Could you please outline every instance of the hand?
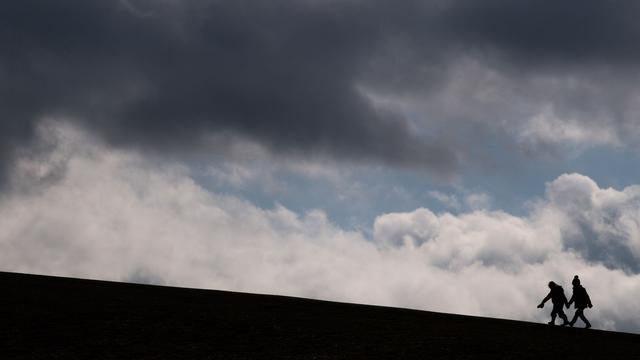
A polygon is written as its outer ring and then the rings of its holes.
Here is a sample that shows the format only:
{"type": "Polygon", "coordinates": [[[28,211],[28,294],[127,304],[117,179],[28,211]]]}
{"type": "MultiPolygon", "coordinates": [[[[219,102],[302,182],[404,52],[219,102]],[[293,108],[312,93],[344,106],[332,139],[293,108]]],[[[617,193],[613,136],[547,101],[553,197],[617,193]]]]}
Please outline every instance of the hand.
{"type": "Polygon", "coordinates": [[[538,306],[537,304],[537,308],[542,308],[545,306],[543,304],[539,304],[538,306]]]}

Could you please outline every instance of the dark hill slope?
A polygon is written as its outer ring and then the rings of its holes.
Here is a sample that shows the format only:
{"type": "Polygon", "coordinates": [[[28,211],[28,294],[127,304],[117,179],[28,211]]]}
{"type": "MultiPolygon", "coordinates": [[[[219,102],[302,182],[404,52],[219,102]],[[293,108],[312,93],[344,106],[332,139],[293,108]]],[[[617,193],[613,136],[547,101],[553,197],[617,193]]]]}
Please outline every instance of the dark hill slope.
{"type": "Polygon", "coordinates": [[[476,359],[539,359],[546,358],[569,359],[640,359],[640,336],[622,333],[553,327],[547,325],[392,308],[319,301],[296,298],[142,285],[7,273],[0,273],[1,303],[0,324],[0,359],[266,359],[270,358],[293,359],[476,359]]]}

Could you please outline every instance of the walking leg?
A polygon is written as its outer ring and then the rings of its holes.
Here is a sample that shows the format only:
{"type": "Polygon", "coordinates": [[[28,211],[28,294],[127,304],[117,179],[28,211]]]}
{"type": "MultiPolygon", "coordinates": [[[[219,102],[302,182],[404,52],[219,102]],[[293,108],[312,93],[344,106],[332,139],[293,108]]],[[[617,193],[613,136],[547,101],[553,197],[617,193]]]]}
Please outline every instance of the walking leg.
{"type": "Polygon", "coordinates": [[[580,318],[585,324],[585,328],[590,328],[591,326],[590,322],[588,320],[584,315],[583,311],[585,310],[581,309],[580,310],[580,318]]]}
{"type": "Polygon", "coordinates": [[[579,315],[579,311],[581,310],[577,309],[576,310],[572,319],[569,324],[572,328],[576,322],[579,315]]]}
{"type": "Polygon", "coordinates": [[[563,324],[562,322],[561,326],[565,326],[569,324],[569,322],[565,313],[562,310],[558,312],[559,317],[563,320],[563,324]]]}

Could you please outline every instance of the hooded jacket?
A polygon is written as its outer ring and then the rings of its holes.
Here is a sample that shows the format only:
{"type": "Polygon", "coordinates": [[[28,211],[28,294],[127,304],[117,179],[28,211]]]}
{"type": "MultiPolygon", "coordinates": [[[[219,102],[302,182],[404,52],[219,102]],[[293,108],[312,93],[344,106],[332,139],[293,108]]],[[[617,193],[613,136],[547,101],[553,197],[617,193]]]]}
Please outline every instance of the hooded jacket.
{"type": "Polygon", "coordinates": [[[584,308],[592,306],[591,301],[588,294],[586,290],[583,286],[579,284],[575,284],[573,287],[573,293],[571,298],[569,301],[568,305],[571,305],[573,302],[576,309],[580,308],[584,309],[584,308]]]}

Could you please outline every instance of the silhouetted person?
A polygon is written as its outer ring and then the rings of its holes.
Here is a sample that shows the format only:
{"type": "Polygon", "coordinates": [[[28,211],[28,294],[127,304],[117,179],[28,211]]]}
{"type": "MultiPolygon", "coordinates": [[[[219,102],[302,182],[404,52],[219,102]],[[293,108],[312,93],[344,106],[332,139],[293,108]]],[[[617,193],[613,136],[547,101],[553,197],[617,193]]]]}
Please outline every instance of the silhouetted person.
{"type": "Polygon", "coordinates": [[[551,299],[553,306],[551,314],[551,320],[548,324],[554,325],[556,316],[559,316],[563,321],[562,327],[570,323],[569,322],[562,308],[567,304],[567,299],[561,286],[556,284],[552,280],[548,284],[550,291],[549,293],[542,301],[537,307],[539,308],[543,308],[546,301],[551,299]]]}
{"type": "Polygon", "coordinates": [[[576,310],[574,316],[569,325],[570,325],[572,328],[579,317],[585,324],[585,328],[590,328],[591,324],[584,315],[583,312],[586,307],[592,308],[592,304],[588,294],[585,288],[580,284],[580,280],[576,274],[572,281],[573,289],[573,293],[571,298],[566,305],[568,309],[573,302],[576,310]]]}

